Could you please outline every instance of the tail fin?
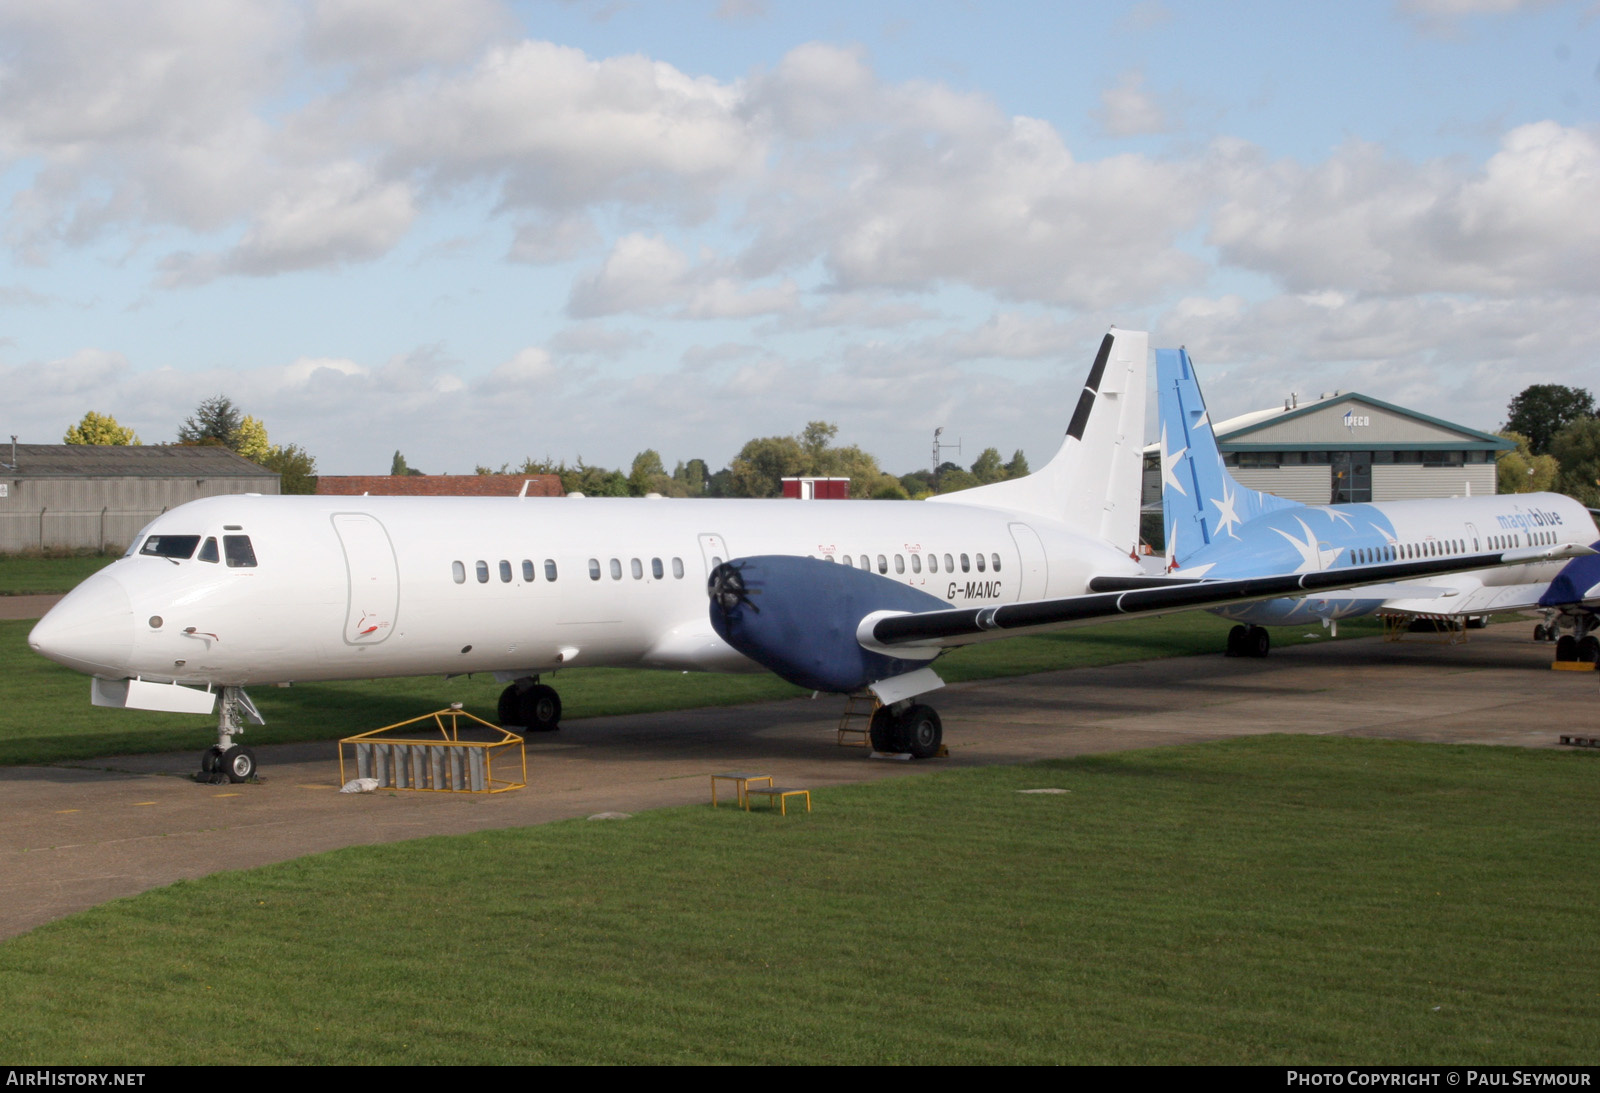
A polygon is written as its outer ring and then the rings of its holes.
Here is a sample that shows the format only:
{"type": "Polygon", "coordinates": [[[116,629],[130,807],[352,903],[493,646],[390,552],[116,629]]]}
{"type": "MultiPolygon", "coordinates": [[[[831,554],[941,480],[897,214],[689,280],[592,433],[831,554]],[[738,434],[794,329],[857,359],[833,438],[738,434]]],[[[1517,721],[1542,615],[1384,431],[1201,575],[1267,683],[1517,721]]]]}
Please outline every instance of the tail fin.
{"type": "Polygon", "coordinates": [[[1237,537],[1232,528],[1267,512],[1297,506],[1301,503],[1243,487],[1227,472],[1188,353],[1183,348],[1156,350],[1158,407],[1161,433],[1162,498],[1169,568],[1180,568],[1198,551],[1222,536],[1237,537]]]}
{"type": "Polygon", "coordinates": [[[1112,329],[1104,338],[1076,406],[1061,447],[1046,466],[1025,477],[935,497],[929,500],[1005,508],[1065,523],[1121,549],[1137,550],[1147,378],[1148,334],[1112,329]]]}

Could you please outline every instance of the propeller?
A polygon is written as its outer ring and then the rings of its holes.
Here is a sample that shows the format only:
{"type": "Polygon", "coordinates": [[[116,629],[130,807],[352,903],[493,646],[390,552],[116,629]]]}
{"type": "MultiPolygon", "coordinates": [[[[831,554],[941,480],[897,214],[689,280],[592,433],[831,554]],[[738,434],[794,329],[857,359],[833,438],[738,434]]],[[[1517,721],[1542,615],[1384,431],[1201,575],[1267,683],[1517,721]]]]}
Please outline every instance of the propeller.
{"type": "Polygon", "coordinates": [[[747,589],[742,573],[742,566],[731,562],[726,562],[717,566],[712,572],[708,582],[708,595],[723,611],[724,617],[741,605],[748,606],[756,615],[761,612],[749,597],[759,592],[747,589]]]}

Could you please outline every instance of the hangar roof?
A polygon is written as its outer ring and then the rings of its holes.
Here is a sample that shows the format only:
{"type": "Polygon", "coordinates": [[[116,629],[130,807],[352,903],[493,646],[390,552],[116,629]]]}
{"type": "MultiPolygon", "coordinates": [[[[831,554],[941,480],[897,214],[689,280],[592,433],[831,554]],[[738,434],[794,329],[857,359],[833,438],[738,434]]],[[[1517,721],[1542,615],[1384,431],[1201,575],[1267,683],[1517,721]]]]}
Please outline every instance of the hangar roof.
{"type": "Polygon", "coordinates": [[[277,474],[244,458],[227,448],[215,445],[166,445],[120,446],[16,444],[14,462],[11,446],[0,443],[0,463],[16,463],[0,471],[0,475],[10,478],[72,477],[77,478],[131,477],[136,478],[208,477],[277,478],[277,474]]]}

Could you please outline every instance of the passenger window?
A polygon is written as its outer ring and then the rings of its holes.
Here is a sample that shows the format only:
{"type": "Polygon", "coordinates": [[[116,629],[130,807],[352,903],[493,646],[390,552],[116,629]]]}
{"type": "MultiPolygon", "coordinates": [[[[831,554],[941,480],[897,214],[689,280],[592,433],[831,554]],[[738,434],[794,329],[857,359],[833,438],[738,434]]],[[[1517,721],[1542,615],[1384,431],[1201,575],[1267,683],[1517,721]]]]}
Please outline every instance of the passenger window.
{"type": "Polygon", "coordinates": [[[637,558],[632,558],[630,564],[631,572],[633,579],[638,580],[643,578],[643,569],[641,560],[637,558]]]}
{"type": "Polygon", "coordinates": [[[651,559],[651,570],[653,578],[658,580],[664,578],[664,568],[662,560],[658,557],[651,559]]]}
{"type": "Polygon", "coordinates": [[[938,555],[934,553],[930,553],[927,561],[929,573],[937,573],[939,569],[938,555]]]}
{"type": "Polygon", "coordinates": [[[591,580],[598,581],[601,577],[601,567],[598,559],[592,558],[588,560],[588,567],[591,580]]]}
{"type": "Polygon", "coordinates": [[[672,560],[672,568],[674,579],[682,579],[684,575],[684,567],[681,558],[675,556],[672,560]]]}
{"type": "Polygon", "coordinates": [[[486,561],[478,560],[475,566],[477,579],[479,583],[487,583],[489,580],[489,569],[486,561]]]}
{"type": "Polygon", "coordinates": [[[986,571],[986,561],[984,556],[979,552],[976,556],[976,565],[977,571],[981,573],[986,571]]]}
{"type": "Polygon", "coordinates": [[[203,562],[216,563],[220,560],[217,542],[214,537],[207,537],[198,555],[198,559],[203,562]]]}
{"type": "Polygon", "coordinates": [[[177,559],[188,559],[192,557],[201,540],[199,535],[153,535],[147,538],[139,554],[177,559]]]}
{"type": "Polygon", "coordinates": [[[242,535],[232,535],[223,537],[223,547],[227,568],[252,568],[257,566],[257,561],[250,538],[242,535]]]}
{"type": "Polygon", "coordinates": [[[454,582],[458,584],[464,584],[466,577],[465,565],[460,561],[452,561],[452,574],[454,582]]]}
{"type": "Polygon", "coordinates": [[[903,574],[905,571],[905,564],[903,555],[897,553],[894,557],[894,566],[896,574],[903,574]]]}
{"type": "Polygon", "coordinates": [[[612,558],[609,562],[610,575],[613,580],[620,580],[622,576],[622,569],[620,560],[616,558],[612,558]]]}
{"type": "Polygon", "coordinates": [[[922,568],[921,559],[919,555],[913,553],[910,556],[910,562],[913,573],[922,573],[922,568]]]}
{"type": "Polygon", "coordinates": [[[862,570],[870,572],[871,568],[870,560],[867,555],[859,555],[859,566],[862,570]]]}
{"type": "Polygon", "coordinates": [[[840,556],[840,562],[846,567],[853,567],[853,559],[847,554],[845,554],[840,556]]]}
{"type": "Polygon", "coordinates": [[[945,571],[951,573],[955,573],[955,567],[951,553],[944,553],[944,563],[945,571]]]}
{"type": "Polygon", "coordinates": [[[991,555],[992,568],[994,572],[1000,572],[1001,568],[1000,556],[996,553],[991,555]]]}
{"type": "Polygon", "coordinates": [[[554,582],[557,578],[557,569],[556,562],[552,559],[544,559],[545,580],[554,582]]]}
{"type": "Polygon", "coordinates": [[[531,560],[525,559],[521,562],[522,575],[525,583],[534,583],[536,576],[536,570],[534,564],[531,560]]]}
{"type": "Polygon", "coordinates": [[[500,578],[503,583],[511,583],[513,574],[511,563],[507,560],[501,559],[498,566],[500,578]]]}
{"type": "Polygon", "coordinates": [[[878,573],[886,575],[888,571],[888,566],[886,557],[881,554],[877,556],[878,573]]]}
{"type": "Polygon", "coordinates": [[[965,553],[960,554],[960,561],[961,571],[965,573],[970,571],[970,565],[969,556],[965,553]]]}

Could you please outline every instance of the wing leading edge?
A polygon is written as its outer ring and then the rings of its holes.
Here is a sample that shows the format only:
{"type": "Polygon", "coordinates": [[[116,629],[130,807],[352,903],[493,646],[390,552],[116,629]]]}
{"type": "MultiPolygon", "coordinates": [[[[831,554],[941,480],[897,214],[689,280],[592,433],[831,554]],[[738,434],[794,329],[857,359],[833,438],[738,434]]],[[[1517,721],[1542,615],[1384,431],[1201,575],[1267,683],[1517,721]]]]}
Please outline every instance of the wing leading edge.
{"type": "Polygon", "coordinates": [[[884,646],[919,644],[957,645],[1018,632],[1071,627],[1109,618],[1160,614],[1248,601],[1360,587],[1435,575],[1540,561],[1569,559],[1596,553],[1592,548],[1573,544],[1349,567],[1302,573],[1217,581],[1152,578],[1094,578],[1090,594],[980,608],[950,609],[889,616],[875,620],[870,631],[872,640],[884,646]]]}

